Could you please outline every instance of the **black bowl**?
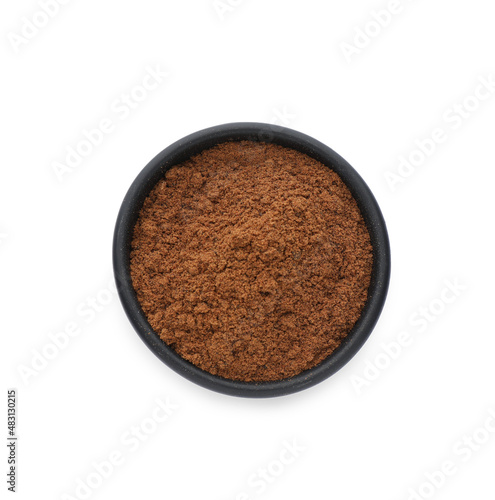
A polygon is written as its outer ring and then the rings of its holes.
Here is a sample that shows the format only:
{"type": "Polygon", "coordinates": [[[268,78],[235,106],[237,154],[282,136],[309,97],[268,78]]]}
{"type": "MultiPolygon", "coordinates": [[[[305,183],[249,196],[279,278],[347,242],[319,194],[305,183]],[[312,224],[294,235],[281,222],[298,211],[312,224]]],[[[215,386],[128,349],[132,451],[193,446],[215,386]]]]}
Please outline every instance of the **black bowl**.
{"type": "Polygon", "coordinates": [[[192,134],[172,144],[155,157],[139,174],[127,192],[118,215],[114,237],[113,254],[114,269],[119,295],[125,311],[134,328],[145,343],[165,364],[188,379],[206,388],[228,395],[259,398],[287,395],[310,387],[329,377],[345,365],[363,345],[372,331],[382,310],[387,294],[390,275],[390,250],[387,229],[380,209],[371,191],[356,171],[342,158],[331,149],[315,139],[294,130],[262,123],[233,123],[213,127],[192,134]],[[339,175],[356,199],[370,234],[374,259],[371,282],[368,293],[368,300],[359,319],[352,330],[337,349],[317,366],[291,378],[272,382],[240,382],[213,375],[197,367],[179,355],[154,332],[140,306],[130,276],[130,253],[134,227],[145,199],[155,185],[170,167],[181,163],[204,150],[224,142],[247,140],[273,143],[300,151],[330,167],[339,175]]]}

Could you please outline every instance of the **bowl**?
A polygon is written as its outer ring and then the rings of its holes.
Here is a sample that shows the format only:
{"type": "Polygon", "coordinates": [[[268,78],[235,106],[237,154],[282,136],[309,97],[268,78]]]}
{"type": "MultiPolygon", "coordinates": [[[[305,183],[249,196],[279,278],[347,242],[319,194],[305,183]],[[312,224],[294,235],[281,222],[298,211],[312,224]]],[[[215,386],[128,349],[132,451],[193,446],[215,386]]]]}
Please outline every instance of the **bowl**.
{"type": "Polygon", "coordinates": [[[149,162],[133,182],[124,199],[117,218],[113,246],[113,266],[119,297],[130,322],[140,337],[153,353],[168,366],[186,378],[205,388],[233,396],[260,398],[288,395],[318,384],[338,371],[358,352],[370,335],[378,320],[385,302],[389,284],[391,263],[389,240],[385,222],[380,209],[371,191],[359,174],[341,157],[326,145],[300,132],[286,128],[262,123],[231,123],[208,128],[192,134],[170,145],[149,162]],[[144,201],[152,189],[169,168],[185,161],[204,150],[224,142],[240,140],[256,141],[276,144],[302,152],[334,170],[341,178],[355,198],[369,232],[373,249],[373,266],[367,301],[357,322],[338,348],[318,365],[288,379],[266,382],[245,382],[227,379],[206,372],[183,358],[167,345],[151,327],[138,301],[130,276],[130,254],[134,228],[144,201]]]}

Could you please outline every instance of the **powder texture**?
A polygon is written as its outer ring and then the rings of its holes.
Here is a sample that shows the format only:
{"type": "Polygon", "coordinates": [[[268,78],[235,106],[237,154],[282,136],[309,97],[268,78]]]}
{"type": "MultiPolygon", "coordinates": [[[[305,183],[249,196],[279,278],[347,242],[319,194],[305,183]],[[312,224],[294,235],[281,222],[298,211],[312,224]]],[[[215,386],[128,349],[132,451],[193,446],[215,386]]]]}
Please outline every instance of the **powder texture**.
{"type": "Polygon", "coordinates": [[[167,171],[146,199],[135,227],[131,255],[131,275],[139,302],[154,331],[181,356],[206,371],[229,379],[245,381],[275,381],[291,377],[317,365],[336,349],[358,320],[367,299],[373,260],[369,234],[355,200],[339,176],[329,168],[299,152],[272,144],[243,141],[220,144],[167,171]]]}

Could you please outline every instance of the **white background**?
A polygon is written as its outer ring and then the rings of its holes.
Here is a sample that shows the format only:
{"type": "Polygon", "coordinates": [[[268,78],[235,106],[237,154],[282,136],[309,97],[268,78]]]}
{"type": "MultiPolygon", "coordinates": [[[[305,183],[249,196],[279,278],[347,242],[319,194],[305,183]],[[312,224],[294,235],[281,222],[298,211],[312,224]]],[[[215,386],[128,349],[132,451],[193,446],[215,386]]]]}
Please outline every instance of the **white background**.
{"type": "MultiPolygon", "coordinates": [[[[494,498],[495,434],[482,429],[495,407],[493,301],[494,266],[493,209],[495,102],[493,90],[482,103],[471,99],[480,79],[495,74],[493,4],[490,0],[450,1],[403,0],[401,12],[383,18],[386,28],[371,24],[373,12],[388,6],[384,1],[246,0],[220,14],[212,0],[171,1],[71,0],[30,39],[18,45],[25,21],[41,10],[34,0],[2,2],[0,27],[2,32],[0,234],[3,416],[6,412],[6,390],[18,389],[18,497],[22,499],[78,498],[75,486],[94,472],[92,463],[105,461],[117,449],[125,459],[87,498],[209,499],[213,500],[326,498],[383,500],[421,498],[489,500],[494,498]],[[347,366],[329,380],[303,393],[272,400],[243,400],[212,393],[181,378],[155,358],[130,327],[117,298],[106,291],[112,280],[111,251],[114,222],[126,191],[143,166],[167,145],[196,130],[231,121],[276,121],[316,137],[340,153],[360,172],[379,200],[389,228],[393,254],[393,273],[387,307],[367,344],[347,366]],[[105,117],[116,127],[77,167],[59,180],[52,167],[105,117]],[[399,157],[408,155],[437,128],[442,128],[447,139],[393,191],[384,174],[398,171],[399,157]],[[156,398],[168,399],[180,407],[133,451],[121,442],[121,436],[152,416],[156,398]],[[156,64],[170,73],[125,119],[112,108],[123,93],[131,91],[156,64]],[[26,378],[19,373],[72,321],[82,330],[44,368],[26,378]],[[361,40],[360,53],[345,58],[342,42],[352,44],[358,28],[374,33],[372,41],[361,40]],[[305,449],[282,470],[277,460],[288,440],[305,449]],[[444,480],[436,473],[436,487],[424,486],[426,475],[439,470],[445,461],[453,462],[456,472],[444,480]],[[409,343],[392,361],[382,346],[396,341],[402,331],[409,335],[409,343]],[[464,287],[452,304],[439,303],[447,279],[464,287]],[[475,111],[458,122],[446,111],[465,100],[475,111]],[[267,467],[279,476],[253,488],[251,475],[267,467]],[[422,306],[436,312],[422,330],[417,322],[422,306]],[[87,313],[92,296],[105,300],[94,315],[87,313]],[[476,449],[469,457],[462,439],[474,435],[476,449]],[[377,361],[383,365],[375,375],[370,367],[377,361]],[[357,391],[357,376],[368,384],[357,391]],[[410,496],[423,487],[423,497],[410,496]]],[[[2,470],[6,470],[7,448],[2,446],[2,470]]],[[[1,417],[2,435],[6,435],[6,416],[1,417]]]]}

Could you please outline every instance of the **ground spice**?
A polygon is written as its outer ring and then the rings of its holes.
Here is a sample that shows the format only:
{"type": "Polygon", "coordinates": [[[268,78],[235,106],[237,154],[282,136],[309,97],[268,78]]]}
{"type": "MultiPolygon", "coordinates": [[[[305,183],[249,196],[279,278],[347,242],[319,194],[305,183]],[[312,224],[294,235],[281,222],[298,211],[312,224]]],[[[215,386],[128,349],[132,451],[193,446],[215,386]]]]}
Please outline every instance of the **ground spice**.
{"type": "Polygon", "coordinates": [[[167,171],[145,201],[134,231],[131,256],[131,275],[138,299],[150,324],[165,342],[184,358],[206,371],[229,379],[245,381],[275,381],[293,376],[317,365],[336,349],[355,324],[366,302],[372,267],[372,249],[369,234],[355,200],[337,174],[317,161],[297,151],[272,144],[243,141],[220,144],[167,171]]]}

